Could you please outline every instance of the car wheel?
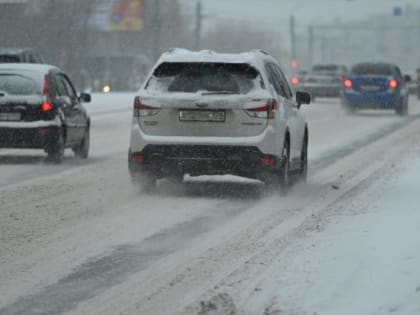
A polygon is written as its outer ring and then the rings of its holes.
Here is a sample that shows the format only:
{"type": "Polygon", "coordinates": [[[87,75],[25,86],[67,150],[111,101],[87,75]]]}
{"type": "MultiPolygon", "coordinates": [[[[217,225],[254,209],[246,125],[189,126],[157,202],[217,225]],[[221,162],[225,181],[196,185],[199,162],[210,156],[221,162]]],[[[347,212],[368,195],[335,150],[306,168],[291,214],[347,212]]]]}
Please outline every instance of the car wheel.
{"type": "Polygon", "coordinates": [[[48,160],[55,163],[61,163],[64,157],[65,144],[64,135],[63,131],[60,129],[54,142],[50,144],[48,148],[47,147],[48,160]]]}
{"type": "Polygon", "coordinates": [[[84,137],[79,145],[73,148],[73,151],[76,157],[83,159],[87,159],[89,154],[90,142],[90,131],[88,127],[85,131],[84,137]]]}
{"type": "Polygon", "coordinates": [[[290,180],[290,144],[288,139],[284,140],[284,144],[282,152],[282,163],[279,174],[279,178],[280,190],[282,194],[286,194],[288,191],[291,185],[290,180]]]}
{"type": "Polygon", "coordinates": [[[398,115],[403,116],[407,114],[408,112],[408,106],[403,103],[405,102],[401,101],[395,106],[395,113],[398,115]]]}
{"type": "Polygon", "coordinates": [[[301,158],[301,165],[299,173],[299,181],[305,182],[307,181],[308,165],[308,138],[305,132],[305,135],[302,147],[301,158]]]}

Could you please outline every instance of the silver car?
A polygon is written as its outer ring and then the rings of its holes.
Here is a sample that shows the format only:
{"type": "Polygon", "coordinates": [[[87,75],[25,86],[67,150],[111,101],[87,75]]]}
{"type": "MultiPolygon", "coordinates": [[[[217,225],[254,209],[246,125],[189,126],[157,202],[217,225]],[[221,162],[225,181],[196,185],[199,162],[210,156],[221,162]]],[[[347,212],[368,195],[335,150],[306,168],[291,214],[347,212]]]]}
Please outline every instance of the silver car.
{"type": "Polygon", "coordinates": [[[305,181],[307,172],[308,125],[300,110],[301,104],[310,104],[310,94],[303,92],[297,92],[295,97],[277,61],[267,53],[260,50],[237,54],[223,54],[210,51],[194,52],[182,49],[173,49],[163,54],[156,64],[134,101],[130,146],[128,156],[129,171],[133,181],[141,185],[143,190],[154,190],[157,179],[168,177],[176,178],[180,180],[187,174],[191,176],[228,174],[257,179],[280,188],[283,192],[289,187],[292,177],[305,181]]]}

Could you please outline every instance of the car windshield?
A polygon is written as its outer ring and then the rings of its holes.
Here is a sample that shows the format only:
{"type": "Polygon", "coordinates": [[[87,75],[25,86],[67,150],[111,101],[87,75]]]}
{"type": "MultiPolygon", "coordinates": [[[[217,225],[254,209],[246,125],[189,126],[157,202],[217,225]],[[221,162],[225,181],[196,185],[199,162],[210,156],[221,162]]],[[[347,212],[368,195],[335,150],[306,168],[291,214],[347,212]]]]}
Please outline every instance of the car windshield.
{"type": "Polygon", "coordinates": [[[176,92],[195,93],[200,91],[205,92],[241,94],[246,94],[258,87],[262,88],[262,80],[257,71],[252,67],[246,64],[203,63],[162,63],[154,72],[147,85],[146,89],[157,92],[176,92]]]}
{"type": "Polygon", "coordinates": [[[26,75],[16,74],[4,73],[0,72],[0,93],[2,92],[11,95],[41,95],[42,93],[41,87],[39,83],[32,77],[24,76],[26,75]]]}
{"type": "Polygon", "coordinates": [[[360,64],[362,65],[358,65],[354,66],[351,70],[351,73],[355,75],[371,75],[388,76],[392,74],[391,66],[386,64],[360,64]]]}

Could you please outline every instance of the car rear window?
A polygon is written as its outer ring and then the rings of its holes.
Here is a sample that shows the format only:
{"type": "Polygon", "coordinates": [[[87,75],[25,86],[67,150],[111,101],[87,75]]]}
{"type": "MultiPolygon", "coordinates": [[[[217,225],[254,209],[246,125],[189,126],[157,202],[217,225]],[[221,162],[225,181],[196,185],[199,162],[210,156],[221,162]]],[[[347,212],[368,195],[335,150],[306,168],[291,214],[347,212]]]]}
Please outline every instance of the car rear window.
{"type": "Polygon", "coordinates": [[[0,63],[19,63],[20,61],[19,57],[15,55],[0,55],[0,63]]]}
{"type": "Polygon", "coordinates": [[[315,65],[314,67],[313,65],[312,71],[317,72],[324,72],[322,71],[329,72],[335,72],[339,70],[339,67],[336,65],[315,65]]]}
{"type": "Polygon", "coordinates": [[[263,88],[263,82],[257,70],[251,66],[247,64],[211,63],[163,63],[157,67],[147,84],[146,89],[149,90],[163,92],[174,92],[195,93],[200,91],[207,92],[241,94],[246,94],[258,87],[263,88]]]}
{"type": "Polygon", "coordinates": [[[33,78],[26,76],[18,74],[8,74],[0,73],[0,92],[2,92],[11,95],[42,95],[42,90],[41,85],[33,78]]]}
{"type": "Polygon", "coordinates": [[[386,64],[360,64],[362,65],[357,65],[352,68],[351,73],[357,75],[383,75],[388,76],[392,74],[392,70],[390,65],[386,64]]]}

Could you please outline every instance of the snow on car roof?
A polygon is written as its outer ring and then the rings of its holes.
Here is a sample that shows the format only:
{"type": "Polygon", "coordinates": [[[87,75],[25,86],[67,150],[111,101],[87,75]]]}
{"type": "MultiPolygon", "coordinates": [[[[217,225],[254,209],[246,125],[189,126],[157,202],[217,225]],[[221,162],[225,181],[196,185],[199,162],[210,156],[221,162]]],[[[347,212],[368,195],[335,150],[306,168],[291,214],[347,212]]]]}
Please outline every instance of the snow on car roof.
{"type": "Polygon", "coordinates": [[[170,50],[162,55],[158,61],[157,65],[164,62],[203,62],[226,63],[245,63],[250,64],[256,66],[260,65],[261,56],[267,59],[274,60],[267,52],[260,50],[255,50],[247,52],[239,53],[220,53],[210,50],[195,51],[191,51],[186,49],[175,48],[170,50]]]}
{"type": "Polygon", "coordinates": [[[23,63],[0,63],[0,70],[24,71],[28,71],[47,72],[54,69],[59,70],[57,67],[50,65],[43,64],[23,63]]]}

